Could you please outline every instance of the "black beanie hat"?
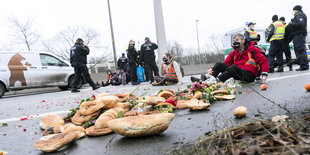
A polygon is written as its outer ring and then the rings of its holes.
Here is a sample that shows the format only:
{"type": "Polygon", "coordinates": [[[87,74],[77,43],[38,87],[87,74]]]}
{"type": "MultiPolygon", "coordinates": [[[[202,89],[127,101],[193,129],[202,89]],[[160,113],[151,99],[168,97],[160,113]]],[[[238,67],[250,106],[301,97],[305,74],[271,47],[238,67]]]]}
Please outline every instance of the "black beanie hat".
{"type": "Polygon", "coordinates": [[[298,5],[297,5],[292,9],[294,10],[301,11],[302,10],[302,6],[298,5]]]}
{"type": "Polygon", "coordinates": [[[272,20],[273,21],[278,21],[278,16],[277,15],[273,15],[272,20]]]}
{"type": "Polygon", "coordinates": [[[279,20],[284,21],[285,21],[285,17],[280,17],[279,20]]]}

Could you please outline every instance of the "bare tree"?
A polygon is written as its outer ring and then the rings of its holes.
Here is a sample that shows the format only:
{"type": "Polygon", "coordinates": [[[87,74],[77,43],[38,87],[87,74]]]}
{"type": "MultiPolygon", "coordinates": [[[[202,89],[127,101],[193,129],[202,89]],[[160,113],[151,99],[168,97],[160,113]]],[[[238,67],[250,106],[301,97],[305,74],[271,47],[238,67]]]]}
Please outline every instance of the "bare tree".
{"type": "Polygon", "coordinates": [[[174,42],[169,42],[168,45],[168,53],[172,54],[174,58],[174,60],[180,63],[181,63],[181,58],[183,55],[183,49],[181,45],[176,41],[172,41],[174,42]]]}
{"type": "Polygon", "coordinates": [[[84,27],[80,26],[78,27],[68,27],[64,30],[58,33],[56,36],[49,40],[44,42],[43,44],[46,50],[64,59],[69,60],[70,58],[70,49],[74,44],[77,38],[83,38],[85,44],[91,47],[97,45],[98,45],[99,39],[100,34],[94,28],[90,27],[84,27]]]}
{"type": "Polygon", "coordinates": [[[14,30],[13,35],[15,40],[19,43],[25,44],[27,47],[28,51],[31,51],[31,47],[37,42],[40,37],[40,34],[36,32],[33,28],[33,26],[34,20],[29,18],[24,21],[19,20],[17,16],[13,16],[8,18],[10,23],[14,26],[14,30]]]}

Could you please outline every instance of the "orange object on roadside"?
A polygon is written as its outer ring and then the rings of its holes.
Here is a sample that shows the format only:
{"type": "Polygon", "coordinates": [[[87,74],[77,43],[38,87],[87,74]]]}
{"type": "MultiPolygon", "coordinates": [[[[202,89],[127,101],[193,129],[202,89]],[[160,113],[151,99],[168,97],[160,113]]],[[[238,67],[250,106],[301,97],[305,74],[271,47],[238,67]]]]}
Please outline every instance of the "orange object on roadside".
{"type": "Polygon", "coordinates": [[[266,90],[267,88],[267,84],[261,84],[260,89],[262,90],[266,90]]]}
{"type": "Polygon", "coordinates": [[[306,91],[310,91],[310,83],[307,83],[305,86],[306,91]]]}

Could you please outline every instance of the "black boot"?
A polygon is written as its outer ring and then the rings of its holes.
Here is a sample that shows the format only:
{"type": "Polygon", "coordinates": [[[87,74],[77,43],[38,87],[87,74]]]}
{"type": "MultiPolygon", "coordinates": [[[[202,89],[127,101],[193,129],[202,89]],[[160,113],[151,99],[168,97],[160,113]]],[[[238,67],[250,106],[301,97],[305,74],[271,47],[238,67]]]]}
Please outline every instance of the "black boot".
{"type": "Polygon", "coordinates": [[[289,71],[293,71],[293,68],[291,64],[289,67],[289,71]]]}
{"type": "Polygon", "coordinates": [[[95,85],[93,87],[92,85],[92,90],[95,90],[101,88],[95,85]]]}
{"type": "Polygon", "coordinates": [[[283,71],[283,66],[279,66],[277,70],[275,71],[278,72],[283,72],[284,70],[283,71]]]}
{"type": "Polygon", "coordinates": [[[71,88],[71,93],[76,93],[81,91],[75,88],[73,88],[72,90],[71,88]]]}

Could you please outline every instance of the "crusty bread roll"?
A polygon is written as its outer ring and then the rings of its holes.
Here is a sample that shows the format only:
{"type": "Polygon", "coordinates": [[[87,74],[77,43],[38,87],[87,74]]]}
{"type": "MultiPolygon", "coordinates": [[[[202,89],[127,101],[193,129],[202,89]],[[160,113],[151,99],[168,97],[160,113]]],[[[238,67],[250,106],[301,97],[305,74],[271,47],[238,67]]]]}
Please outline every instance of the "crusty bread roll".
{"type": "Polygon", "coordinates": [[[131,102],[121,102],[117,103],[116,107],[119,107],[124,109],[124,113],[125,112],[129,111],[130,103],[131,102]]]}
{"type": "Polygon", "coordinates": [[[44,130],[51,127],[59,127],[64,125],[64,121],[61,116],[60,116],[56,114],[52,114],[42,117],[42,119],[41,119],[39,124],[40,124],[41,129],[45,129],[44,130]]]}
{"type": "Polygon", "coordinates": [[[202,96],[202,92],[199,91],[198,93],[197,91],[193,97],[193,99],[198,99],[202,96]]]}
{"type": "Polygon", "coordinates": [[[235,95],[215,95],[214,97],[219,100],[231,100],[235,98],[235,95]]]}
{"type": "Polygon", "coordinates": [[[155,97],[150,96],[146,97],[146,100],[145,101],[147,105],[153,105],[163,102],[165,102],[165,98],[161,97],[155,97]]]}
{"type": "Polygon", "coordinates": [[[125,102],[129,97],[130,93],[125,93],[123,94],[115,94],[114,96],[118,97],[119,98],[119,102],[125,102]]]}
{"type": "Polygon", "coordinates": [[[95,126],[92,126],[86,129],[86,135],[91,136],[97,136],[106,135],[112,133],[112,130],[108,128],[97,129],[95,126]]]}
{"type": "Polygon", "coordinates": [[[0,150],[0,155],[7,155],[7,152],[0,150]]]}
{"type": "Polygon", "coordinates": [[[165,91],[169,91],[170,92],[175,96],[176,96],[176,92],[173,90],[168,88],[166,89],[165,90],[165,91]]]}
{"type": "Polygon", "coordinates": [[[90,115],[82,115],[79,109],[73,117],[72,116],[71,122],[76,125],[82,125],[91,119],[91,118],[94,119],[98,117],[100,113],[100,110],[90,115]]]}
{"type": "Polygon", "coordinates": [[[108,122],[108,127],[114,132],[121,135],[128,137],[135,137],[152,135],[159,134],[163,132],[169,127],[170,123],[174,117],[174,114],[170,113],[159,113],[161,114],[143,115],[129,117],[125,117],[117,119],[112,120],[108,122]]]}
{"type": "Polygon", "coordinates": [[[39,140],[34,143],[34,148],[38,150],[40,150],[44,152],[51,152],[56,151],[69,143],[76,139],[78,135],[76,132],[72,132],[68,133],[62,133],[58,134],[48,135],[44,137],[43,137],[39,140]]]}
{"type": "Polygon", "coordinates": [[[160,106],[165,107],[172,106],[174,110],[175,108],[175,106],[170,103],[164,102],[160,102],[162,103],[159,103],[153,106],[155,108],[160,106]]]}
{"type": "Polygon", "coordinates": [[[161,92],[156,96],[161,97],[162,97],[166,99],[167,99],[172,96],[174,96],[174,94],[169,91],[163,91],[161,92]]]}
{"type": "Polygon", "coordinates": [[[119,101],[119,98],[115,96],[103,96],[103,97],[96,99],[96,101],[100,101],[101,103],[105,104],[104,109],[110,109],[115,107],[119,101]]]}
{"type": "Polygon", "coordinates": [[[187,104],[188,108],[192,110],[201,110],[205,109],[210,106],[210,103],[205,103],[196,99],[191,99],[187,104]]]}
{"type": "Polygon", "coordinates": [[[110,96],[110,94],[106,93],[102,93],[97,95],[96,94],[96,99],[106,96],[110,96]]]}
{"type": "Polygon", "coordinates": [[[124,112],[125,111],[121,108],[118,107],[114,108],[108,110],[100,115],[98,119],[96,120],[95,125],[97,129],[107,128],[107,125],[108,121],[115,119],[118,115],[118,113],[122,111],[124,112]]]}
{"type": "Polygon", "coordinates": [[[184,109],[188,108],[187,106],[187,102],[188,104],[189,100],[178,100],[177,103],[176,108],[179,109],[184,109]]]}
{"type": "Polygon", "coordinates": [[[61,127],[60,130],[62,133],[66,133],[75,132],[78,134],[77,139],[81,138],[85,136],[85,129],[83,127],[74,125],[75,124],[70,123],[68,124],[67,124],[61,127]]]}
{"type": "Polygon", "coordinates": [[[213,91],[214,95],[219,94],[229,94],[229,92],[225,89],[219,89],[221,90],[217,90],[213,91]]]}
{"type": "Polygon", "coordinates": [[[60,130],[61,126],[57,126],[55,127],[51,127],[44,130],[43,135],[44,136],[51,134],[57,134],[62,132],[60,130]]]}
{"type": "Polygon", "coordinates": [[[82,103],[79,108],[80,108],[79,111],[82,115],[90,115],[100,110],[104,107],[105,107],[105,104],[96,99],[97,100],[91,101],[87,101],[82,103]]]}

